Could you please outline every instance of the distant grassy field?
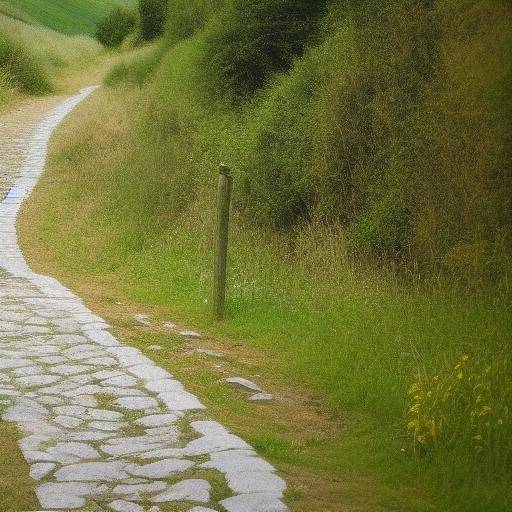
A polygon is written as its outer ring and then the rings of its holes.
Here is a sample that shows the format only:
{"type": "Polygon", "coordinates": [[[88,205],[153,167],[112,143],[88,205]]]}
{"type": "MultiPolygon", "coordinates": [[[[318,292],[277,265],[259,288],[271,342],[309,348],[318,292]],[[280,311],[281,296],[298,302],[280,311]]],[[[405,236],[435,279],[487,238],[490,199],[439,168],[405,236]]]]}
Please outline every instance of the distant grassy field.
{"type": "Polygon", "coordinates": [[[70,34],[77,34],[81,33],[94,34],[97,21],[115,7],[120,6],[135,6],[137,0],[0,0],[0,13],[20,19],[24,21],[41,24],[62,32],[70,34]]]}

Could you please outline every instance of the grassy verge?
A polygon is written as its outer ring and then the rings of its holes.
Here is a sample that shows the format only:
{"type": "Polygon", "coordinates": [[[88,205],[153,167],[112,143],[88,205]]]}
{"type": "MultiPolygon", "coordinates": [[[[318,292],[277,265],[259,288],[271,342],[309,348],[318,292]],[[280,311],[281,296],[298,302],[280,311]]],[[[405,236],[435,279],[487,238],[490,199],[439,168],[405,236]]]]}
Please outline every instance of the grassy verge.
{"type": "MultiPolygon", "coordinates": [[[[213,193],[198,201],[184,193],[186,183],[167,183],[168,174],[140,175],[141,162],[160,170],[173,165],[168,156],[144,150],[138,117],[147,100],[144,88],[122,88],[99,92],[60,127],[51,147],[48,170],[23,213],[20,224],[23,247],[33,268],[59,277],[114,324],[123,338],[145,349],[156,342],[165,349],[151,356],[175,373],[212,408],[213,414],[246,437],[283,472],[291,484],[289,500],[294,510],[506,511],[511,503],[510,470],[510,311],[508,298],[458,290],[443,284],[428,286],[404,283],[390,271],[354,263],[346,256],[343,231],[316,225],[298,229],[293,238],[267,234],[235,215],[232,225],[228,320],[222,324],[211,321],[208,302],[211,283],[213,193]],[[188,347],[171,335],[151,331],[142,334],[129,329],[129,312],[151,311],[157,319],[176,320],[205,330],[212,338],[210,342],[231,356],[219,369],[210,362],[187,354],[188,347]],[[268,408],[252,405],[218,381],[224,374],[236,371],[260,381],[269,390],[293,397],[291,402],[275,403],[268,408]],[[177,199],[188,207],[186,218],[166,218],[163,202],[177,199]],[[457,391],[463,386],[472,387],[490,365],[483,398],[457,391]],[[441,418],[449,439],[433,435],[423,444],[431,419],[436,426],[441,418]],[[411,411],[419,399],[425,404],[418,427],[411,426],[411,411]],[[127,312],[114,309],[116,300],[129,304],[127,312]],[[423,393],[408,394],[411,384],[421,385],[423,393]],[[493,409],[473,420],[472,411],[481,414],[483,404],[493,409]],[[465,355],[463,376],[456,365],[465,355]]],[[[185,141],[188,129],[177,117],[168,120],[185,141]]],[[[215,189],[213,172],[203,189],[215,189]]]]}
{"type": "MultiPolygon", "coordinates": [[[[11,423],[7,423],[0,420],[0,510],[7,512],[18,512],[22,510],[33,510],[37,508],[37,500],[33,490],[33,482],[28,475],[28,465],[24,459],[18,446],[19,433],[15,425],[11,423]]],[[[0,414],[4,405],[0,403],[0,414]]]]}

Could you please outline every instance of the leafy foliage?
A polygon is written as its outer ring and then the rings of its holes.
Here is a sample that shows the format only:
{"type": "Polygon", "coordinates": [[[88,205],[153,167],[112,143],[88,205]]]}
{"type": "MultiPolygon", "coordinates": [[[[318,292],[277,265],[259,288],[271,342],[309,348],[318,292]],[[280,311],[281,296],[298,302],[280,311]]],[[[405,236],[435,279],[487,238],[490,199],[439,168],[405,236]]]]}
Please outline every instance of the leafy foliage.
{"type": "Polygon", "coordinates": [[[139,0],[139,7],[141,38],[147,42],[163,35],[164,31],[167,14],[167,0],[139,0]]]}
{"type": "Polygon", "coordinates": [[[136,26],[136,16],[134,12],[123,8],[116,8],[98,23],[96,36],[100,43],[107,47],[115,47],[120,45],[126,37],[136,26]]]}
{"type": "Polygon", "coordinates": [[[205,63],[211,71],[211,79],[218,90],[233,98],[250,96],[257,90],[263,87],[275,73],[286,71],[295,57],[301,55],[315,33],[319,19],[326,10],[325,1],[293,0],[259,0],[248,2],[244,0],[231,0],[226,3],[225,8],[210,26],[207,34],[205,48],[205,63]]]}

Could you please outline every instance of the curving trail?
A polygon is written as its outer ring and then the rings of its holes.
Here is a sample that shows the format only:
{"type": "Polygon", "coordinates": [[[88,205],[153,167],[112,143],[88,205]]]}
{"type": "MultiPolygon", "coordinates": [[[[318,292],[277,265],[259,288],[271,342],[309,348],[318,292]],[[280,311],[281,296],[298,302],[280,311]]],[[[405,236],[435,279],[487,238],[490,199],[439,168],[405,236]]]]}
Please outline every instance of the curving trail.
{"type": "Polygon", "coordinates": [[[271,465],[260,458],[248,444],[205,416],[205,407],[176,380],[135,348],[124,346],[108,332],[109,325],[85,307],[80,299],[54,279],[33,273],[26,263],[17,242],[15,223],[22,200],[29,195],[43,170],[48,142],[53,131],[70,111],[96,89],[88,87],[75,96],[60,103],[37,123],[38,110],[0,117],[0,410],[4,421],[16,422],[22,434],[20,447],[28,463],[42,509],[60,510],[79,509],[93,502],[102,509],[126,512],[169,510],[196,512],[218,511],[239,512],[279,512],[288,510],[282,501],[285,484],[271,465]]]}

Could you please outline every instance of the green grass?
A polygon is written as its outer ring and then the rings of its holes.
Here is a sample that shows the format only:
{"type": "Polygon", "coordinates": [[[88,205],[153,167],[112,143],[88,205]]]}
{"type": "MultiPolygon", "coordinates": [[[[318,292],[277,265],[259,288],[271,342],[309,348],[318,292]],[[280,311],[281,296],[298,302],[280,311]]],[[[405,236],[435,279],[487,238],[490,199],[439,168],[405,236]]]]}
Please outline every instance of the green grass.
{"type": "MultiPolygon", "coordinates": [[[[455,439],[442,439],[422,456],[415,454],[412,433],[407,429],[410,385],[418,380],[418,374],[430,376],[447,373],[461,356],[468,353],[472,364],[492,365],[495,384],[489,399],[493,408],[502,411],[511,405],[509,358],[511,324],[508,298],[484,292],[466,291],[445,283],[415,285],[398,277],[393,271],[353,262],[347,254],[343,230],[316,224],[298,230],[292,239],[260,230],[235,213],[232,224],[227,322],[212,322],[209,303],[212,278],[213,195],[189,201],[186,218],[174,217],[173,227],[152,216],[163,187],[151,169],[164,169],[170,162],[144,144],[145,138],[135,105],[142,106],[147,90],[135,88],[105,91],[85,106],[62,128],[51,151],[49,173],[36,194],[38,204],[27,212],[22,225],[30,221],[38,260],[47,272],[50,260],[53,271],[76,284],[95,280],[109,287],[114,297],[170,308],[173,317],[191,323],[219,337],[235,340],[270,355],[269,373],[314,390],[341,424],[347,426],[341,435],[321,440],[318,460],[322,470],[334,476],[370,477],[395,491],[389,495],[378,486],[377,510],[506,511],[512,497],[510,493],[511,416],[505,416],[504,437],[477,453],[467,431],[455,439]],[[422,499],[412,497],[418,491],[422,499]]],[[[308,466],[304,445],[293,444],[288,434],[270,433],[264,424],[249,438],[272,460],[297,467],[308,466]]],[[[447,402],[466,427],[471,423],[465,395],[461,395],[464,404],[447,402]]],[[[215,402],[214,381],[206,374],[195,391],[215,402]]],[[[213,192],[215,186],[214,169],[207,183],[213,192]]],[[[189,137],[185,127],[180,136],[189,137]]]]}
{"type": "MultiPolygon", "coordinates": [[[[18,512],[21,510],[35,510],[37,507],[37,500],[33,488],[33,483],[28,474],[29,469],[27,464],[22,455],[17,443],[20,436],[19,432],[14,424],[0,421],[0,510],[7,512],[18,512]]],[[[0,414],[5,407],[5,404],[0,404],[0,414]]]]}
{"type": "MultiPolygon", "coordinates": [[[[322,494],[322,504],[373,511],[505,512],[511,505],[512,418],[510,282],[510,181],[506,172],[509,140],[507,85],[512,77],[507,59],[512,32],[504,21],[511,8],[499,0],[471,2],[389,2],[384,10],[376,0],[346,3],[362,9],[332,11],[323,23],[321,40],[299,46],[291,59],[289,41],[282,40],[287,58],[266,69],[255,90],[220,90],[251,70],[252,52],[246,53],[242,35],[222,22],[252,20],[243,2],[230,2],[229,16],[208,0],[196,0],[181,20],[182,1],[172,1],[176,7],[165,42],[129,55],[107,75],[108,88],[84,103],[60,130],[49,155],[49,169],[21,222],[26,252],[41,272],[52,272],[91,298],[97,285],[118,299],[160,309],[170,318],[194,325],[229,344],[237,343],[266,361],[255,370],[273,384],[304,389],[337,426],[327,435],[296,435],[293,428],[306,422],[295,410],[278,425],[221,390],[214,372],[170,362],[190,388],[282,469],[294,474],[323,475],[332,481],[357,482],[347,490],[338,484],[336,495],[322,494]],[[217,166],[221,160],[232,166],[235,182],[230,252],[227,321],[213,322],[210,311],[217,166]],[[216,58],[222,45],[234,40],[236,58],[225,65],[216,58]]],[[[295,510],[305,510],[317,487],[303,483],[290,490],[295,510]]],[[[249,28],[267,37],[269,10],[249,28]]]]}
{"type": "Polygon", "coordinates": [[[0,0],[0,13],[19,18],[25,21],[40,24],[68,34],[87,34],[91,35],[95,33],[97,21],[106,15],[114,8],[120,6],[128,6],[133,7],[137,4],[135,0],[0,0]]]}

